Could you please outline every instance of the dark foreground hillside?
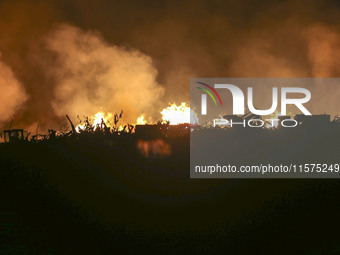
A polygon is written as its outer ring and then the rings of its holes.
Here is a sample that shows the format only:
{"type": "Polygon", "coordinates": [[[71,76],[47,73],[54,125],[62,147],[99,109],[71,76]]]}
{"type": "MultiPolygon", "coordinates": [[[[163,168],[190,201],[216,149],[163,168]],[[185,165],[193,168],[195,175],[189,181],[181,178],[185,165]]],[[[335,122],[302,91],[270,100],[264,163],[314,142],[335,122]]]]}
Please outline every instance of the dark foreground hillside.
{"type": "MultiPolygon", "coordinates": [[[[335,179],[314,180],[300,179],[287,180],[271,179],[263,180],[189,179],[189,137],[168,138],[152,142],[140,141],[133,135],[117,139],[86,139],[78,141],[70,139],[40,143],[10,144],[0,144],[0,254],[123,254],[128,253],[169,254],[212,254],[216,253],[231,254],[340,254],[340,202],[340,182],[335,179]]],[[[271,154],[276,146],[271,146],[271,154]]]]}

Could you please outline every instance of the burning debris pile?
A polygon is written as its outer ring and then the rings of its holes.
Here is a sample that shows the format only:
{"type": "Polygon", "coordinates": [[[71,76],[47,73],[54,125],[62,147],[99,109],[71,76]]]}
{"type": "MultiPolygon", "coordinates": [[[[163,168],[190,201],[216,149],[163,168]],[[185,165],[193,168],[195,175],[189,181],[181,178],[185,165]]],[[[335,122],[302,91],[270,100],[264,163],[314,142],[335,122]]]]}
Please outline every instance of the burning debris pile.
{"type": "Polygon", "coordinates": [[[123,111],[121,111],[120,114],[116,113],[117,114],[106,114],[102,112],[99,112],[93,117],[84,116],[83,121],[78,115],[79,122],[81,123],[75,126],[68,115],[66,116],[71,126],[72,130],[65,134],[62,134],[62,136],[72,136],[76,137],[88,135],[116,135],[133,134],[135,126],[130,124],[127,124],[123,126],[118,126],[119,122],[123,116],[123,111]]]}
{"type": "Polygon", "coordinates": [[[70,116],[66,115],[66,117],[72,130],[63,131],[52,129],[48,129],[48,134],[39,134],[37,129],[36,134],[32,135],[26,131],[22,130],[22,133],[25,132],[25,136],[21,134],[17,129],[10,130],[10,128],[4,132],[7,138],[3,141],[7,143],[17,141],[23,141],[39,142],[58,139],[64,139],[71,138],[82,139],[83,137],[96,136],[114,137],[128,135],[135,135],[144,138],[163,138],[169,136],[181,136],[189,133],[190,128],[190,108],[186,103],[181,103],[178,107],[175,103],[161,111],[162,119],[156,122],[149,119],[147,122],[145,115],[139,116],[134,124],[125,123],[123,119],[124,115],[123,109],[120,113],[113,114],[102,111],[98,112],[92,116],[77,116],[78,124],[71,120],[70,116]]]}
{"type": "MultiPolygon", "coordinates": [[[[113,133],[117,132],[124,133],[132,133],[134,126],[129,124],[122,126],[118,127],[118,123],[122,118],[123,114],[122,110],[120,114],[114,114],[114,115],[110,113],[105,115],[103,112],[98,112],[93,118],[86,116],[84,116],[84,121],[81,120],[79,116],[77,116],[79,120],[80,124],[78,124],[75,128],[75,132],[78,133],[92,133],[96,132],[113,133]]],[[[69,121],[71,120],[68,117],[69,121]]]]}
{"type": "MultiPolygon", "coordinates": [[[[320,115],[307,116],[299,114],[283,116],[277,111],[266,119],[260,116],[249,113],[242,116],[236,115],[225,115],[217,119],[212,123],[199,124],[197,114],[184,102],[179,105],[172,104],[161,111],[162,119],[158,121],[153,121],[146,113],[139,116],[134,124],[126,124],[124,121],[123,110],[119,113],[108,113],[101,110],[92,116],[83,116],[83,119],[77,116],[78,124],[75,124],[67,114],[66,117],[71,127],[71,130],[63,131],[48,129],[48,134],[38,134],[38,132],[34,135],[22,129],[9,129],[4,131],[4,142],[9,143],[23,141],[39,142],[60,139],[66,139],[70,138],[77,139],[86,139],[83,137],[95,137],[95,139],[105,138],[106,139],[120,137],[128,135],[143,139],[138,146],[145,151],[145,148],[152,148],[160,142],[144,145],[143,140],[154,141],[168,137],[185,136],[189,135],[191,131],[203,129],[220,129],[227,130],[231,128],[250,127],[255,127],[263,129],[277,129],[289,126],[293,122],[295,126],[304,127],[336,127],[340,126],[340,117],[336,116],[331,122],[331,116],[326,114],[320,115]]],[[[148,154],[148,151],[143,154],[148,154]]]]}
{"type": "Polygon", "coordinates": [[[114,114],[101,111],[92,116],[77,117],[79,123],[75,123],[67,114],[66,117],[72,130],[64,131],[49,129],[48,134],[42,135],[39,134],[33,135],[29,139],[30,134],[22,129],[10,129],[4,131],[5,143],[49,143],[60,142],[68,144],[75,144],[79,146],[96,146],[110,150],[116,150],[127,149],[131,155],[139,155],[151,160],[164,158],[172,154],[183,141],[188,141],[189,134],[197,135],[209,133],[210,134],[216,134],[216,132],[222,132],[226,135],[227,139],[232,139],[233,129],[243,130],[242,134],[257,134],[262,135],[275,130],[279,133],[281,129],[285,129],[281,127],[283,120],[294,121],[298,123],[296,129],[290,129],[293,138],[305,130],[310,134],[317,133],[338,132],[338,127],[340,127],[340,119],[337,115],[333,121],[328,114],[308,116],[298,114],[294,116],[281,116],[276,112],[269,120],[273,124],[269,128],[264,119],[257,115],[247,113],[243,116],[233,115],[225,115],[219,119],[223,123],[214,123],[214,125],[207,123],[200,125],[196,113],[187,105],[183,103],[179,105],[173,104],[165,108],[161,111],[162,119],[157,122],[151,120],[148,115],[144,114],[137,118],[135,124],[125,124],[123,111],[114,114]],[[279,120],[278,124],[275,125],[273,120],[279,120]],[[250,127],[246,126],[246,122],[250,127]]]}

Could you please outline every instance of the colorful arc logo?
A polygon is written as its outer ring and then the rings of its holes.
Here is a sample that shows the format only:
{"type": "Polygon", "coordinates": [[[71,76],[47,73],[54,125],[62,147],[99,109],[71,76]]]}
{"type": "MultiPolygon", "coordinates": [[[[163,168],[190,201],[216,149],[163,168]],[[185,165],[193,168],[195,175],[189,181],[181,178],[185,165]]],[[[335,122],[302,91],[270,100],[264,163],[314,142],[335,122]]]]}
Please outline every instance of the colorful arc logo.
{"type": "MultiPolygon", "coordinates": [[[[217,97],[222,107],[222,105],[223,105],[220,97],[216,90],[211,86],[208,84],[201,82],[197,82],[197,83],[205,86],[210,89],[210,90],[214,92],[214,93],[217,97]]],[[[204,88],[198,87],[196,88],[203,90],[205,92],[211,97],[215,104],[215,106],[217,105],[216,101],[212,93],[208,90],[204,88]]]]}

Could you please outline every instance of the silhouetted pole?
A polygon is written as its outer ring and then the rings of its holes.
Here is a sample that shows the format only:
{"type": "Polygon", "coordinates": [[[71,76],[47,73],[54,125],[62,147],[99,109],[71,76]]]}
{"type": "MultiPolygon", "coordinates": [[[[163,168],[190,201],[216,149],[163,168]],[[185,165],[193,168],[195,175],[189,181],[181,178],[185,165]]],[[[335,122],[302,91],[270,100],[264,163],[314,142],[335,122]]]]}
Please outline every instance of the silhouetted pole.
{"type": "Polygon", "coordinates": [[[73,133],[76,134],[76,130],[73,124],[68,115],[66,115],[67,118],[71,125],[73,133]]]}

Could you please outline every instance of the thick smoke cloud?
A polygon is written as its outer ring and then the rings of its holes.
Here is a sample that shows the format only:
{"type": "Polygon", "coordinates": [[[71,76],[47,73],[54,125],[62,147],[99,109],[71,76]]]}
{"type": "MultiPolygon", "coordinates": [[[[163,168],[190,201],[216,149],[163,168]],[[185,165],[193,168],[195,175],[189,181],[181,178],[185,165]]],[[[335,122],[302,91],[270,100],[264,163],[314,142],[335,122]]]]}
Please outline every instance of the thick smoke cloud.
{"type": "MultiPolygon", "coordinates": [[[[339,28],[318,24],[305,31],[308,41],[308,56],[310,60],[313,77],[340,77],[340,32],[339,28]]],[[[340,105],[339,101],[340,97],[340,81],[336,82],[323,84],[316,84],[312,90],[313,99],[315,103],[311,105],[313,113],[325,113],[340,114],[340,105]]]]}
{"type": "Polygon", "coordinates": [[[312,66],[312,72],[314,77],[330,77],[339,76],[340,74],[339,66],[340,66],[340,29],[332,26],[328,26],[321,24],[316,24],[305,31],[306,36],[308,40],[308,58],[310,59],[312,66]]]}
{"type": "Polygon", "coordinates": [[[27,99],[27,96],[23,87],[17,79],[14,74],[12,70],[4,63],[0,60],[0,90],[1,88],[0,97],[0,126],[5,124],[10,121],[17,111],[20,109],[27,99]]]}
{"type": "Polygon", "coordinates": [[[95,32],[87,31],[87,32],[73,26],[65,25],[61,25],[52,32],[46,39],[46,47],[55,54],[56,60],[52,66],[46,67],[49,74],[54,78],[56,85],[54,89],[55,93],[55,99],[51,102],[55,111],[58,116],[63,116],[66,114],[91,116],[101,110],[105,112],[118,113],[123,109],[124,113],[123,118],[126,123],[135,123],[137,117],[143,113],[148,112],[148,115],[157,118],[157,107],[164,90],[157,82],[157,71],[153,65],[150,57],[135,49],[110,45],[95,32]]]}
{"type": "MultiPolygon", "coordinates": [[[[167,0],[148,2],[143,1],[71,0],[32,1],[13,0],[0,2],[0,49],[3,63],[9,66],[26,91],[28,98],[24,105],[13,116],[16,126],[28,127],[35,123],[45,130],[49,127],[59,128],[61,124],[67,124],[64,114],[87,114],[101,107],[113,112],[125,109],[125,117],[134,119],[138,113],[146,112],[156,118],[162,108],[173,102],[189,101],[189,78],[197,77],[340,77],[339,59],[340,18],[340,4],[337,0],[315,1],[284,1],[274,0],[254,1],[188,0],[179,2],[167,0]]],[[[312,96],[311,108],[317,113],[326,112],[334,115],[340,112],[339,100],[340,85],[333,84],[326,87],[315,84],[311,86],[312,96]]]]}

